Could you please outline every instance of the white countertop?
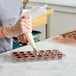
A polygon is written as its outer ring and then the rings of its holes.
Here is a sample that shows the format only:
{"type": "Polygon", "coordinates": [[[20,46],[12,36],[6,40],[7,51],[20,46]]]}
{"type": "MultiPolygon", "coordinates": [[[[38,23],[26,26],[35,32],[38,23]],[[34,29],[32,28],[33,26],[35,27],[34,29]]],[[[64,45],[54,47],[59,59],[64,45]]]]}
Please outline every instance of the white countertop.
{"type": "MultiPolygon", "coordinates": [[[[64,44],[56,42],[50,39],[45,40],[41,41],[36,44],[38,49],[58,49],[67,56],[66,57],[66,58],[62,60],[56,60],[52,61],[54,60],[38,62],[37,61],[35,62],[27,62],[17,63],[13,63],[10,56],[11,51],[3,54],[0,55],[0,76],[76,76],[76,45],[73,46],[73,45],[64,44]]],[[[31,50],[32,50],[31,46],[26,46],[13,50],[12,51],[23,51],[28,50],[26,51],[31,50]]]]}
{"type": "Polygon", "coordinates": [[[50,4],[54,4],[58,5],[67,6],[76,7],[76,0],[28,0],[31,2],[35,2],[44,3],[48,4],[46,3],[50,4]]]}

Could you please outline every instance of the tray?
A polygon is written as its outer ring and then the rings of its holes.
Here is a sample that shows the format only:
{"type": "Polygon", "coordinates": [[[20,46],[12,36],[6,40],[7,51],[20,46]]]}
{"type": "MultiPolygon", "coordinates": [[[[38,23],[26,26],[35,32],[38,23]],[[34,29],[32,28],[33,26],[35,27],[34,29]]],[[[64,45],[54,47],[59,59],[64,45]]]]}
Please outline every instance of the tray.
{"type": "Polygon", "coordinates": [[[25,51],[16,52],[12,52],[12,57],[14,62],[21,62],[26,61],[24,62],[32,61],[36,61],[49,60],[59,60],[63,58],[64,56],[65,58],[65,55],[59,51],[55,49],[53,50],[45,50],[33,51],[29,51],[23,52],[25,51]]]}

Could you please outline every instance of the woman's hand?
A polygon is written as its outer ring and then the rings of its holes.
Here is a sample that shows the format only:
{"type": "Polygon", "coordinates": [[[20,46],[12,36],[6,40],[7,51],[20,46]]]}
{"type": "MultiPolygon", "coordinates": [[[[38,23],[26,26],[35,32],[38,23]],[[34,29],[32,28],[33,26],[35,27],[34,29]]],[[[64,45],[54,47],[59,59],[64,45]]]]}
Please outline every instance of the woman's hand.
{"type": "Polygon", "coordinates": [[[76,40],[72,39],[63,38],[59,36],[57,37],[52,38],[52,39],[63,43],[70,44],[75,44],[76,46],[76,40]]]}
{"type": "Polygon", "coordinates": [[[25,34],[22,34],[17,37],[20,42],[30,44],[30,43],[27,39],[25,34]]]}
{"type": "Polygon", "coordinates": [[[16,26],[8,26],[4,27],[4,33],[6,37],[10,37],[17,36],[24,33],[31,32],[32,30],[31,18],[29,17],[21,17],[21,19],[19,19],[15,25],[16,26]]]}

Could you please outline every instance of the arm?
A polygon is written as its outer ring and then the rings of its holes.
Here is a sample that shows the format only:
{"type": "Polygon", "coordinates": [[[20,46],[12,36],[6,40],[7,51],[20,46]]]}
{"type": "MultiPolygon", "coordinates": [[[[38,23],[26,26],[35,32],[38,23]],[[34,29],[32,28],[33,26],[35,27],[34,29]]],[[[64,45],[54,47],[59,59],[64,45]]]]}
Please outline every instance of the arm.
{"type": "Polygon", "coordinates": [[[3,32],[4,27],[0,27],[0,38],[5,38],[5,36],[3,32]]]}
{"type": "Polygon", "coordinates": [[[0,27],[0,38],[11,37],[17,36],[24,33],[29,32],[32,30],[31,27],[31,19],[29,18],[21,18],[21,20],[20,18],[14,26],[6,26],[0,27]]]}

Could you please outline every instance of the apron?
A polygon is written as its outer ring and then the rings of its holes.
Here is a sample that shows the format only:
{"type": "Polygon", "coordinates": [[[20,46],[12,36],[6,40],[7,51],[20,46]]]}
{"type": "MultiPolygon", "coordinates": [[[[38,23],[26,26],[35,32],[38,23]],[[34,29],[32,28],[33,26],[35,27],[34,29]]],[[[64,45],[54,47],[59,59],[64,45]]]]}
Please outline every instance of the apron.
{"type": "MultiPolygon", "coordinates": [[[[0,26],[8,26],[15,25],[18,20],[19,19],[22,12],[22,0],[1,0],[0,3],[0,26]]],[[[0,38],[0,53],[1,53],[11,50],[13,47],[13,38],[0,38]]]]}

